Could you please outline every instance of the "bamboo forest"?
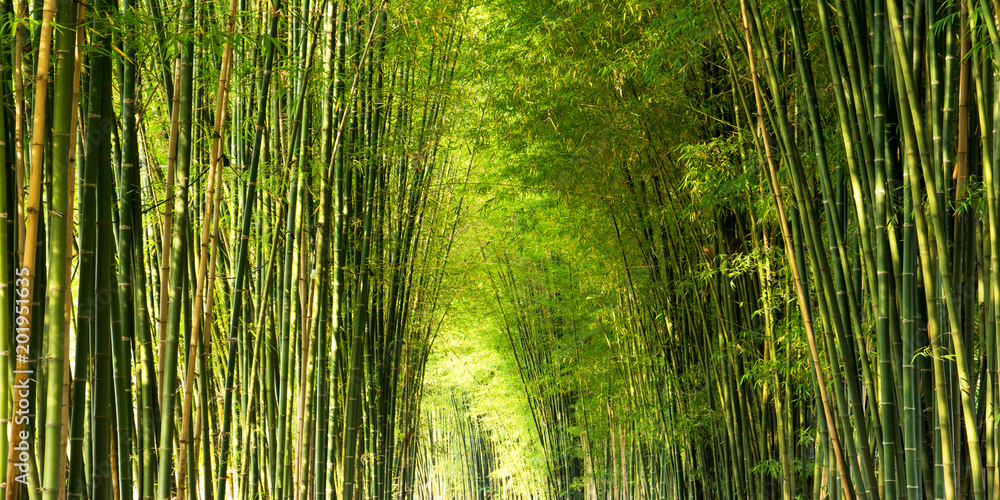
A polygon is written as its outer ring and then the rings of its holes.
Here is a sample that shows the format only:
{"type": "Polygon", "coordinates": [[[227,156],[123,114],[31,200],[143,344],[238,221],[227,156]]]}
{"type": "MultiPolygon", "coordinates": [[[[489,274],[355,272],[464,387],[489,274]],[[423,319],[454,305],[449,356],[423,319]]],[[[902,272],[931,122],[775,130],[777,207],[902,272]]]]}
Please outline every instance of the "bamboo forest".
{"type": "Polygon", "coordinates": [[[1000,0],[0,0],[0,500],[1000,500],[1000,0]]]}

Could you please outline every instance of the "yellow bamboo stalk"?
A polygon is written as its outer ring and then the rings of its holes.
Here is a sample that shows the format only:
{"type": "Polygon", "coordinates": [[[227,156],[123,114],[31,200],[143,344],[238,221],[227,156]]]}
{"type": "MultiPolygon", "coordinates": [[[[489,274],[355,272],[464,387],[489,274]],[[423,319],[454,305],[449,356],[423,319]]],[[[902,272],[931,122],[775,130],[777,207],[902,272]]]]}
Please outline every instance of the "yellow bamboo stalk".
{"type": "MultiPolygon", "coordinates": [[[[164,352],[169,292],[169,275],[170,269],[169,258],[172,239],[173,195],[179,124],[180,92],[174,92],[171,110],[171,123],[168,146],[168,157],[165,194],[162,216],[163,224],[161,230],[161,265],[158,318],[159,339],[159,352],[164,352]]],[[[174,89],[180,87],[181,62],[179,55],[176,60],[174,73],[175,77],[174,89]]],[[[157,374],[157,387],[162,387],[163,382],[164,360],[162,355],[159,360],[157,374]]],[[[178,48],[178,55],[182,50],[178,48]]]]}
{"type": "MultiPolygon", "coordinates": [[[[214,243],[211,239],[211,229],[218,223],[220,198],[216,195],[222,191],[217,187],[221,180],[222,137],[224,133],[228,110],[228,95],[232,63],[232,45],[227,37],[220,72],[211,150],[210,167],[205,194],[206,202],[206,212],[210,218],[202,226],[199,265],[197,274],[195,299],[184,386],[185,390],[182,414],[182,425],[179,440],[177,500],[186,500],[187,472],[187,449],[191,434],[191,428],[194,380],[199,341],[203,324],[210,323],[210,308],[203,314],[210,252],[213,263],[215,258],[214,243]]],[[[227,22],[227,33],[232,33],[237,11],[237,0],[230,0],[227,22]]],[[[203,414],[208,408],[201,408],[198,417],[203,418],[203,414]]],[[[209,287],[209,296],[213,295],[209,287]]]]}
{"type": "Polygon", "coordinates": [[[833,449],[844,496],[848,500],[853,498],[853,488],[847,474],[847,468],[838,437],[826,386],[822,373],[808,301],[793,253],[793,246],[780,192],[775,164],[764,122],[764,112],[753,52],[753,45],[750,38],[746,0],[740,0],[744,24],[744,32],[757,109],[759,130],[765,150],[772,191],[778,212],[782,235],[789,265],[795,285],[797,297],[807,337],[814,370],[830,438],[831,445],[833,449]]]}
{"type": "MultiPolygon", "coordinates": [[[[36,241],[38,232],[44,164],[43,150],[46,127],[46,105],[55,5],[55,0],[45,0],[43,5],[41,29],[36,74],[34,80],[35,89],[32,130],[30,183],[27,204],[25,210],[26,223],[25,236],[22,240],[23,248],[21,267],[28,269],[29,284],[26,304],[32,304],[34,287],[29,280],[35,276],[35,264],[37,249],[36,241]]],[[[16,442],[24,426],[18,419],[14,419],[10,427],[11,443],[16,442]]],[[[16,485],[17,467],[8,467],[6,480],[8,485],[16,485]]],[[[15,487],[7,487],[6,500],[17,500],[21,488],[15,487]]],[[[29,369],[26,357],[18,357],[15,370],[25,371],[29,369]]],[[[11,445],[8,460],[9,465],[17,462],[18,451],[11,445]]],[[[33,460],[28,460],[30,477],[37,477],[33,460]]],[[[15,409],[21,398],[21,391],[14,391],[15,409]]],[[[25,316],[31,324],[31,307],[28,307],[28,312],[25,316]]],[[[37,485],[37,480],[32,482],[29,478],[29,483],[37,485]]],[[[33,456],[33,452],[29,451],[29,456],[33,456]]]]}
{"type": "Polygon", "coordinates": [[[22,67],[23,57],[22,45],[24,28],[21,20],[26,19],[28,15],[28,0],[23,0],[19,3],[17,23],[15,27],[15,54],[14,61],[15,107],[15,170],[16,184],[15,188],[16,212],[16,224],[18,239],[18,261],[23,257],[24,233],[24,201],[22,196],[24,185],[23,124],[25,119],[23,77],[23,71],[22,67]]]}

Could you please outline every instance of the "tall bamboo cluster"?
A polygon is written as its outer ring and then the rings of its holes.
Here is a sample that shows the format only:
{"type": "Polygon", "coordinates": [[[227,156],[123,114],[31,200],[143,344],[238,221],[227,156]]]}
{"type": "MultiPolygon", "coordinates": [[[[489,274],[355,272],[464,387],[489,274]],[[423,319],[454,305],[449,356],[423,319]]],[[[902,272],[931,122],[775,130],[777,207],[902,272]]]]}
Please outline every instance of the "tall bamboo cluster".
{"type": "Polygon", "coordinates": [[[514,137],[496,149],[526,171],[501,170],[538,189],[549,203],[585,208],[599,223],[575,230],[592,240],[586,249],[552,249],[572,269],[603,276],[603,287],[588,284],[580,292],[542,259],[527,265],[523,243],[487,243],[500,324],[535,416],[538,442],[546,451],[550,498],[572,491],[591,498],[997,498],[1000,494],[996,317],[1000,301],[996,199],[999,162],[998,5],[987,1],[855,1],[743,0],[652,6],[629,2],[581,3],[538,15],[530,9],[501,9],[528,41],[488,61],[505,69],[493,74],[500,132],[514,137]],[[601,365],[617,375],[605,383],[579,359],[561,357],[560,334],[571,344],[597,335],[608,348],[601,365]],[[599,297],[598,306],[570,322],[557,312],[575,294],[599,297]],[[703,32],[676,36],[670,19],[684,15],[703,32]],[[559,405],[575,416],[572,436],[559,428],[559,405]],[[579,457],[583,466],[561,479],[563,465],[579,457]],[[622,24],[599,22],[598,12],[622,24]]]}
{"type": "Polygon", "coordinates": [[[0,454],[5,496],[9,499],[330,498],[409,498],[415,472],[424,365],[441,316],[438,301],[456,225],[462,214],[459,186],[466,182],[468,161],[445,140],[455,66],[462,47],[460,5],[433,10],[417,3],[302,1],[163,2],[50,2],[3,2],[0,62],[0,213],[7,222],[0,234],[0,454]]]}
{"type": "MultiPolygon", "coordinates": [[[[681,161],[656,154],[660,142],[647,145],[648,163],[620,159],[624,197],[605,210],[611,238],[601,271],[612,270],[613,293],[595,287],[592,267],[563,260],[574,257],[569,251],[542,263],[506,258],[500,261],[494,284],[500,304],[498,315],[516,363],[537,430],[537,440],[545,450],[549,498],[559,498],[568,491],[575,498],[770,498],[781,493],[783,480],[790,491],[812,492],[817,444],[810,429],[816,418],[811,381],[803,371],[806,347],[797,317],[788,318],[790,280],[775,261],[781,258],[774,225],[757,219],[757,214],[733,202],[695,199],[681,180],[682,164],[727,157],[728,151],[717,144],[685,152],[681,161]],[[710,214],[709,223],[691,223],[693,214],[710,214]]],[[[737,186],[746,173],[705,172],[706,177],[718,174],[737,186]]]]}
{"type": "Polygon", "coordinates": [[[733,45],[751,65],[750,80],[732,78],[734,95],[757,104],[746,108],[745,126],[754,131],[756,156],[768,171],[788,259],[794,271],[799,305],[811,343],[823,341],[825,360],[812,356],[833,461],[843,497],[984,498],[998,494],[996,423],[991,409],[997,398],[995,320],[997,294],[994,129],[996,95],[993,50],[998,41],[993,5],[987,2],[920,2],[910,5],[894,2],[861,5],[819,2],[811,12],[789,0],[779,21],[788,31],[784,41],[775,41],[759,4],[743,1],[733,45]],[[807,26],[822,34],[822,47],[808,47],[807,26]],[[778,80],[796,81],[793,102],[778,80]],[[818,88],[823,80],[833,84],[822,98],[818,88]],[[779,65],[777,51],[786,50],[786,64],[779,65]],[[836,103],[821,110],[820,99],[836,103]]]}
{"type": "Polygon", "coordinates": [[[420,448],[415,455],[416,465],[413,498],[420,499],[451,498],[465,498],[479,500],[502,497],[509,486],[502,477],[496,477],[492,472],[500,466],[494,451],[495,445],[484,423],[470,413],[468,398],[453,391],[447,397],[450,407],[432,410],[424,415],[424,431],[426,438],[413,442],[420,448]]]}
{"type": "Polygon", "coordinates": [[[499,309],[510,352],[514,357],[538,440],[544,450],[547,493],[555,498],[571,490],[574,481],[582,475],[583,463],[574,446],[580,438],[571,429],[579,423],[575,413],[578,387],[563,367],[561,350],[568,334],[579,327],[578,318],[561,303],[568,297],[573,297],[572,270],[556,254],[538,263],[529,257],[514,260],[510,255],[503,255],[497,275],[493,278],[499,304],[499,309]],[[556,283],[560,276],[570,281],[556,283]]]}
{"type": "Polygon", "coordinates": [[[679,162],[657,150],[637,177],[625,170],[622,178],[636,205],[633,214],[619,215],[626,248],[638,243],[640,261],[627,266],[646,268],[651,289],[632,294],[639,306],[626,306],[641,340],[657,330],[667,333],[633,351],[648,356],[665,342],[668,361],[662,371],[655,356],[646,372],[663,375],[650,396],[666,397],[659,407],[667,449],[689,447],[666,460],[666,469],[699,470],[699,478],[674,485],[674,495],[712,494],[719,497],[991,498],[1000,493],[994,407],[997,395],[996,365],[995,176],[996,32],[995,6],[988,2],[879,2],[821,1],[807,7],[794,0],[764,3],[747,0],[711,5],[720,37],[704,58],[715,72],[705,76],[705,100],[724,103],[711,111],[720,121],[697,147],[683,148],[679,162]],[[684,164],[713,169],[721,203],[707,207],[685,198],[695,176],[675,176],[684,164]],[[696,443],[680,417],[701,406],[726,423],[696,443]],[[711,278],[700,302],[683,298],[683,284],[711,278]],[[672,221],[686,211],[707,221],[692,228],[672,221]],[[693,264],[699,243],[708,274],[693,264]],[[695,397],[707,385],[708,402],[695,397]]]}
{"type": "MultiPolygon", "coordinates": [[[[506,170],[540,192],[516,200],[512,209],[493,208],[504,236],[484,244],[488,262],[498,332],[515,364],[543,460],[532,462],[548,481],[540,492],[503,491],[502,498],[743,498],[760,498],[826,492],[824,449],[808,366],[808,347],[795,304],[779,231],[759,168],[745,162],[750,144],[733,118],[734,106],[724,45],[703,34],[691,60],[681,60],[687,75],[663,77],[663,84],[632,66],[642,35],[659,36],[672,10],[638,6],[634,18],[629,3],[582,3],[562,11],[563,23],[554,29],[540,18],[535,51],[516,47],[501,77],[494,78],[501,109],[523,106],[511,129],[536,119],[537,124],[515,138],[507,160],[526,170],[506,170]],[[626,24],[601,23],[579,27],[598,13],[630,20],[626,24]],[[675,83],[688,77],[698,86],[693,98],[684,95],[675,83]],[[698,111],[699,120],[677,124],[688,110],[676,104],[680,100],[698,111]],[[602,49],[599,56],[587,51],[593,43],[602,49]],[[558,76],[536,77],[535,70],[558,76]],[[625,54],[609,61],[606,54],[625,54]]],[[[504,12],[526,25],[536,19],[513,8],[504,12]]],[[[497,477],[516,477],[508,468],[498,468],[497,477]]]]}

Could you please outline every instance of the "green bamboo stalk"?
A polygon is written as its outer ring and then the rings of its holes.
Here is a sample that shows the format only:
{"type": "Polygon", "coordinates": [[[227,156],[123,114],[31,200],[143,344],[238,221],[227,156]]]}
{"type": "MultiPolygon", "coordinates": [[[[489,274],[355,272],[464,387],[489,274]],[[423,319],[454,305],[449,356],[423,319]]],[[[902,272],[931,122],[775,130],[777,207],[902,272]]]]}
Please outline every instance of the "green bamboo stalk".
{"type": "MultiPolygon", "coordinates": [[[[91,419],[86,405],[88,384],[92,370],[93,344],[96,338],[95,323],[98,306],[96,294],[97,267],[97,192],[99,163],[103,146],[111,140],[101,120],[105,106],[103,89],[110,85],[111,68],[109,58],[102,55],[92,57],[85,148],[85,161],[81,177],[79,217],[80,231],[80,270],[76,332],[77,355],[75,359],[69,444],[70,465],[68,477],[69,497],[75,499],[91,498],[92,478],[84,469],[91,456],[85,451],[85,423],[91,419]]],[[[96,43],[105,45],[108,41],[107,37],[100,37],[96,43]]],[[[100,13],[105,14],[106,4],[102,3],[100,13]]]]}
{"type": "MultiPolygon", "coordinates": [[[[129,209],[129,200],[134,194],[130,192],[133,170],[138,168],[138,143],[135,124],[135,81],[134,48],[126,43],[121,50],[126,56],[117,61],[118,76],[122,86],[120,96],[123,130],[116,143],[116,168],[113,173],[115,185],[119,187],[117,193],[117,205],[112,207],[114,223],[112,228],[116,238],[115,253],[118,257],[117,264],[112,264],[116,279],[109,292],[112,297],[112,337],[110,342],[114,384],[114,408],[112,424],[117,461],[118,487],[114,493],[119,496],[126,487],[131,493],[133,479],[139,471],[139,462],[135,447],[138,442],[135,434],[132,389],[132,367],[130,350],[125,347],[136,340],[134,302],[132,281],[133,253],[133,218],[129,209]]],[[[132,7],[125,1],[122,11],[127,13],[132,7]]]]}
{"type": "MultiPolygon", "coordinates": [[[[311,286],[313,290],[311,295],[315,321],[313,328],[317,335],[317,344],[315,378],[316,396],[314,404],[316,411],[314,431],[315,441],[313,458],[314,480],[312,486],[315,497],[319,500],[327,499],[327,450],[331,441],[328,436],[331,398],[329,377],[331,373],[332,359],[328,354],[337,343],[328,340],[331,330],[335,333],[337,326],[337,314],[331,305],[330,274],[329,269],[331,261],[331,238],[337,238],[333,227],[339,215],[332,207],[334,194],[331,174],[332,168],[321,169],[319,208],[319,239],[313,260],[315,267],[312,273],[311,286]]],[[[333,129],[336,106],[337,86],[334,80],[336,76],[337,39],[336,34],[338,4],[327,2],[324,15],[324,30],[328,33],[323,56],[323,64],[328,74],[334,77],[324,87],[328,97],[323,99],[320,136],[321,144],[320,158],[330,167],[334,165],[337,152],[333,150],[333,129]]]]}
{"type": "Polygon", "coordinates": [[[66,312],[67,271],[67,222],[71,207],[69,203],[71,156],[75,154],[71,149],[72,138],[73,90],[75,64],[74,51],[76,33],[77,7],[70,3],[63,3],[58,10],[55,20],[62,26],[73,26],[74,30],[62,29],[55,37],[54,55],[55,53],[52,130],[52,193],[50,215],[51,226],[48,250],[50,262],[45,309],[45,319],[47,346],[46,359],[47,378],[44,465],[42,483],[44,500],[58,500],[62,490],[60,481],[63,425],[62,416],[63,369],[68,360],[64,358],[64,343],[68,337],[66,312]]]}
{"type": "MultiPolygon", "coordinates": [[[[178,344],[181,332],[181,312],[189,296],[183,292],[187,284],[189,168],[191,163],[194,47],[191,33],[194,28],[194,1],[189,1],[182,10],[180,32],[188,38],[187,42],[179,45],[180,51],[177,93],[175,97],[177,124],[172,130],[171,142],[174,143],[177,186],[173,186],[172,199],[166,200],[168,205],[173,204],[172,220],[165,223],[165,242],[168,234],[171,242],[169,255],[169,299],[166,311],[161,310],[161,325],[167,327],[160,358],[163,367],[161,402],[160,448],[156,496],[156,500],[165,500],[171,497],[170,493],[173,474],[172,459],[174,447],[174,417],[178,372],[178,344]]],[[[164,251],[163,262],[167,262],[168,257],[164,251]]],[[[160,302],[162,307],[164,300],[162,296],[160,302]]],[[[184,487],[178,484],[178,490],[184,487]]]]}
{"type": "MultiPolygon", "coordinates": [[[[283,282],[279,302],[281,311],[280,322],[279,380],[278,395],[278,427],[276,464],[280,471],[284,469],[285,460],[296,464],[295,470],[299,470],[298,461],[293,459],[287,433],[280,432],[293,421],[288,417],[289,412],[291,366],[293,359],[289,355],[289,333],[293,323],[301,318],[300,309],[292,306],[304,288],[299,285],[300,279],[293,279],[293,274],[299,275],[296,264],[302,257],[301,247],[297,243],[301,228],[304,201],[301,195],[304,188],[305,175],[302,171],[307,153],[300,143],[306,135],[303,124],[307,121],[305,101],[307,81],[316,44],[309,37],[309,30],[303,29],[300,38],[301,57],[302,65],[298,68],[296,97],[288,137],[289,153],[286,157],[285,169],[290,167],[287,201],[283,282]]],[[[282,474],[276,474],[272,487],[278,497],[283,498],[297,494],[297,487],[283,482],[282,474]]],[[[306,433],[301,420],[297,424],[299,437],[306,433]]],[[[310,3],[306,0],[303,4],[303,12],[308,13],[310,3]]],[[[301,392],[300,401],[304,401],[305,393],[301,392]]],[[[304,22],[310,21],[307,13],[304,22]]],[[[304,370],[303,364],[299,364],[300,369],[304,370]]]]}
{"type": "MultiPolygon", "coordinates": [[[[109,137],[101,142],[96,163],[97,170],[96,215],[95,219],[97,247],[95,272],[96,276],[94,293],[92,363],[94,376],[90,388],[92,407],[92,449],[93,490],[90,497],[96,500],[111,500],[115,496],[112,487],[112,477],[117,465],[114,459],[112,425],[114,382],[113,378],[112,341],[113,331],[117,331],[112,318],[117,305],[112,295],[115,291],[111,285],[112,268],[115,258],[112,214],[115,197],[114,177],[112,172],[111,141],[109,137]]],[[[109,60],[105,67],[108,73],[105,78],[100,101],[103,109],[101,119],[104,124],[112,121],[113,109],[110,72],[111,65],[109,60]]]]}
{"type": "MultiPolygon", "coordinates": [[[[982,176],[986,201],[986,218],[982,221],[983,253],[983,266],[988,268],[988,278],[983,277],[982,294],[986,312],[979,318],[985,322],[986,335],[993,340],[989,353],[998,355],[995,338],[997,334],[997,316],[1000,309],[1000,246],[998,242],[996,196],[999,151],[997,141],[1000,134],[1000,113],[994,101],[991,111],[985,105],[990,101],[984,87],[991,83],[982,76],[983,71],[972,71],[976,76],[977,100],[982,103],[979,107],[979,122],[981,130],[982,176]],[[990,111],[992,114],[992,124],[988,124],[990,111]]],[[[963,146],[967,148],[968,133],[967,128],[968,90],[963,86],[959,98],[959,150],[956,193],[956,197],[963,197],[968,170],[963,160],[963,146]]],[[[987,491],[994,499],[1000,492],[1000,469],[996,468],[1000,437],[993,426],[987,424],[985,438],[987,442],[987,469],[993,462],[994,470],[987,478],[987,491]]],[[[971,45],[975,43],[976,24],[970,22],[967,15],[962,16],[962,46],[963,62],[960,85],[968,85],[968,69],[967,54],[971,54],[971,45]]],[[[972,17],[985,25],[996,60],[996,50],[1000,45],[1000,36],[992,16],[998,7],[996,3],[980,2],[981,17],[972,17]]],[[[998,393],[995,355],[990,360],[990,393],[994,406],[986,411],[990,414],[996,409],[998,393]]],[[[974,13],[973,4],[964,2],[962,11],[974,13]]],[[[993,91],[1000,92],[1000,86],[993,91]]]]}
{"type": "MultiPolygon", "coordinates": [[[[138,329],[145,324],[141,317],[145,308],[144,285],[138,280],[143,274],[141,256],[136,258],[137,238],[141,238],[141,214],[136,218],[134,205],[139,205],[141,196],[137,180],[140,162],[136,118],[137,91],[136,87],[137,71],[135,61],[137,57],[136,45],[127,36],[123,43],[124,56],[120,61],[122,131],[122,156],[118,177],[120,192],[118,207],[118,253],[120,257],[118,268],[118,290],[123,333],[136,346],[144,336],[138,329]]],[[[147,472],[152,473],[152,444],[147,433],[152,412],[145,409],[150,405],[140,402],[140,410],[137,416],[142,435],[135,440],[135,448],[142,451],[134,457],[126,456],[121,457],[119,468],[124,478],[120,482],[131,486],[131,470],[134,459],[136,474],[136,490],[143,499],[147,486],[152,491],[147,472]]],[[[119,443],[128,442],[133,438],[131,364],[120,339],[115,339],[116,380],[125,389],[117,393],[124,399],[118,401],[116,412],[118,427],[127,429],[128,439],[119,434],[119,443]]],[[[141,381],[143,368],[141,364],[137,376],[140,380],[140,401],[149,399],[149,391],[141,381]]],[[[136,10],[133,2],[125,0],[122,4],[122,12],[135,16],[136,10]]],[[[131,443],[127,448],[131,451],[131,443]]]]}
{"type": "MultiPolygon", "coordinates": [[[[956,357],[962,413],[965,421],[965,433],[969,449],[976,451],[969,453],[972,487],[976,499],[984,498],[984,478],[978,450],[979,439],[975,421],[965,348],[958,323],[959,318],[950,284],[946,278],[950,267],[950,259],[945,247],[941,213],[934,176],[929,170],[929,151],[925,144],[923,125],[919,119],[919,107],[908,89],[915,88],[908,58],[896,56],[895,60],[900,83],[897,93],[900,97],[903,129],[910,153],[907,158],[906,170],[909,175],[910,193],[914,203],[914,219],[920,253],[920,265],[925,289],[932,290],[939,285],[944,296],[948,319],[946,328],[951,332],[952,344],[956,357]],[[927,207],[931,217],[930,227],[925,218],[919,182],[922,177],[929,195],[926,199],[927,207]],[[936,258],[930,258],[931,235],[936,241],[936,258]],[[922,172],[917,170],[917,155],[923,165],[922,172]]],[[[928,293],[927,307],[928,319],[928,331],[933,347],[942,326],[938,322],[938,306],[928,293]]],[[[907,53],[900,29],[896,27],[892,33],[897,53],[907,53]]],[[[888,8],[889,19],[893,22],[900,16],[894,3],[889,3],[888,8]]]]}
{"type": "MultiPolygon", "coordinates": [[[[8,429],[13,410],[11,406],[12,396],[10,385],[12,381],[10,350],[10,340],[13,322],[12,311],[7,305],[12,303],[9,269],[13,269],[9,251],[12,245],[9,236],[12,219],[8,194],[8,168],[4,168],[0,175],[0,205],[3,209],[0,220],[0,269],[4,270],[0,278],[5,286],[0,287],[0,353],[0,457],[8,456],[11,441],[8,429]]],[[[4,111],[0,116],[0,160],[7,164],[15,154],[16,145],[7,139],[14,136],[8,126],[9,115],[4,111]]],[[[12,107],[10,91],[7,84],[11,73],[9,65],[5,61],[1,64],[5,83],[0,86],[0,102],[6,108],[12,107]]],[[[0,460],[0,477],[7,478],[7,460],[0,460]]],[[[0,493],[6,498],[6,482],[0,489],[0,493]]],[[[19,24],[12,28],[12,32],[19,30],[19,24]]],[[[14,38],[4,32],[4,39],[14,38]]],[[[22,103],[17,103],[18,110],[22,103]]],[[[20,156],[20,150],[15,155],[20,156]]]]}
{"type": "MultiPolygon", "coordinates": [[[[66,218],[65,245],[67,249],[73,248],[74,232],[75,187],[77,180],[76,171],[81,150],[77,149],[77,131],[80,124],[78,109],[81,83],[84,37],[84,27],[82,22],[87,11],[83,5],[77,5],[74,57],[74,68],[71,97],[71,117],[69,130],[74,131],[70,135],[70,165],[68,178],[69,190],[68,205],[69,209],[66,218]]],[[[72,391],[71,370],[64,364],[63,377],[61,419],[63,423],[60,439],[59,470],[57,483],[65,486],[68,474],[69,456],[66,452],[69,448],[70,399],[72,391]]],[[[72,283],[71,269],[72,270],[73,253],[68,251],[65,256],[65,283],[72,283]]],[[[72,300],[65,301],[64,322],[68,325],[73,319],[72,300]]],[[[64,342],[63,358],[67,364],[70,358],[69,351],[70,342],[64,342]]],[[[65,500],[69,488],[61,487],[59,493],[58,500],[65,500]]]]}

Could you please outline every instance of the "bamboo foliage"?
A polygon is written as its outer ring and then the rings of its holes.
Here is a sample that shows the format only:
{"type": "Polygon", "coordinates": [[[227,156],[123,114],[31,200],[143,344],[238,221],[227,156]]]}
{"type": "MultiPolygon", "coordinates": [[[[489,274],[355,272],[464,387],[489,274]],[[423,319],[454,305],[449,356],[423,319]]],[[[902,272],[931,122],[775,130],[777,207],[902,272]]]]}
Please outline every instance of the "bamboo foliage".
{"type": "MultiPolygon", "coordinates": [[[[641,416],[620,417],[633,448],[604,467],[645,467],[639,481],[617,483],[595,473],[580,474],[609,482],[588,487],[589,494],[656,496],[895,498],[993,498],[997,491],[995,352],[994,202],[996,6],[989,2],[776,2],[713,2],[716,42],[701,42],[705,89],[698,98],[720,123],[697,133],[695,142],[672,135],[640,106],[639,135],[622,150],[553,133],[551,143],[565,146],[576,139],[600,152],[601,161],[615,166],[610,189],[576,195],[604,209],[605,227],[617,237],[622,292],[605,320],[620,327],[608,341],[630,394],[625,408],[655,410],[641,416]],[[810,378],[795,380],[790,366],[808,362],[810,378]],[[714,417],[721,423],[713,432],[694,425],[714,417]],[[805,447],[795,436],[806,432],[812,444],[805,447]]],[[[505,279],[497,284],[511,332],[548,317],[505,279]]],[[[643,106],[666,93],[633,72],[612,90],[620,95],[595,109],[614,109],[625,87],[643,106]]],[[[548,346],[522,346],[510,341],[522,370],[552,351],[548,346]]],[[[567,123],[569,112],[552,105],[546,114],[567,123]]]]}
{"type": "MultiPolygon", "coordinates": [[[[591,252],[600,254],[603,287],[583,288],[605,306],[584,315],[606,339],[603,366],[623,381],[596,404],[545,377],[590,371],[580,361],[562,366],[545,334],[560,328],[553,297],[574,289],[538,262],[529,265],[522,233],[559,232],[539,220],[567,217],[557,210],[532,218],[497,218],[518,230],[488,232],[485,253],[496,320],[533,415],[536,441],[544,451],[547,498],[578,493],[589,498],[995,498],[1000,490],[996,420],[996,312],[998,305],[996,228],[997,6],[994,2],[744,1],[688,5],[580,2],[548,12],[527,1],[492,9],[474,46],[489,47],[472,89],[490,88],[500,183],[521,182],[539,191],[544,203],[515,202],[526,211],[549,205],[582,207],[589,220],[574,232],[590,240],[584,250],[551,251],[586,274],[591,252]],[[568,478],[560,477],[562,439],[586,462],[568,478]],[[568,433],[555,418],[560,401],[579,415],[585,432],[568,433]]],[[[516,197],[496,186],[480,210],[499,214],[495,199],[516,197]]],[[[427,469],[425,491],[453,487],[427,469]]],[[[590,327],[570,328],[572,342],[587,338],[590,327]]],[[[536,246],[559,247],[553,238],[536,246]]]]}

